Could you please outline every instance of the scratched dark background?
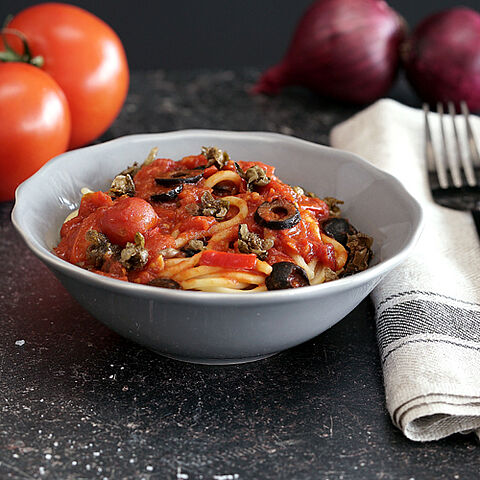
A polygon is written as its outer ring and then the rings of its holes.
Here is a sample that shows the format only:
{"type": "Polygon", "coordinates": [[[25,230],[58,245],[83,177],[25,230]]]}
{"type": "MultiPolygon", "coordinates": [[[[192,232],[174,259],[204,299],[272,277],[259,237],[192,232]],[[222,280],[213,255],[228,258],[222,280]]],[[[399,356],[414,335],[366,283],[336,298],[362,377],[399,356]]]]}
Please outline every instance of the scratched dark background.
{"type": "MultiPolygon", "coordinates": [[[[134,69],[185,69],[201,67],[227,68],[247,66],[264,67],[277,62],[283,54],[299,18],[312,1],[308,0],[179,0],[175,1],[89,0],[78,0],[65,3],[78,5],[97,15],[113,27],[125,45],[130,66],[134,69]]],[[[389,0],[389,4],[403,16],[412,28],[429,13],[461,4],[479,9],[479,0],[465,0],[461,2],[453,0],[389,0]]],[[[9,14],[14,14],[26,7],[40,2],[17,0],[0,0],[0,22],[9,14]]]]}
{"type": "MultiPolygon", "coordinates": [[[[284,353],[256,363],[229,367],[211,367],[187,364],[163,358],[116,335],[93,318],[75,302],[46,268],[30,253],[13,228],[9,218],[12,202],[0,204],[0,373],[0,479],[203,480],[468,480],[477,478],[480,467],[477,441],[473,435],[456,435],[441,441],[422,444],[409,441],[393,426],[385,409],[381,370],[375,334],[372,305],[368,299],[338,324],[318,337],[284,353]]],[[[131,133],[189,128],[252,129],[278,131],[326,144],[330,127],[354,113],[355,109],[324,101],[302,89],[291,89],[272,99],[249,96],[247,92],[261,71],[257,69],[204,70],[187,72],[135,72],[125,108],[104,139],[131,133]]]]}
{"type": "MultiPolygon", "coordinates": [[[[203,480],[432,480],[469,480],[479,477],[478,440],[472,435],[456,435],[441,441],[421,444],[408,441],[392,424],[385,408],[381,369],[375,335],[372,305],[368,299],[333,328],[309,342],[259,363],[227,367],[209,367],[185,364],[160,357],[114,334],[84,311],[22,242],[10,221],[12,202],[0,203],[0,399],[0,479],[203,480]]],[[[280,60],[299,16],[310,2],[305,0],[133,2],[122,1],[73,1],[98,15],[115,28],[125,45],[133,73],[129,95],[121,115],[101,140],[138,132],[156,132],[187,128],[207,128],[275,131],[326,144],[331,127],[357,110],[325,101],[303,89],[290,89],[273,100],[247,95],[263,67],[280,60]]],[[[412,25],[431,11],[455,5],[452,1],[395,0],[390,2],[412,25]]],[[[36,2],[0,0],[0,18],[36,2]]],[[[415,103],[408,90],[400,86],[391,93],[395,98],[415,103]]],[[[463,3],[478,7],[478,0],[463,3]]]]}

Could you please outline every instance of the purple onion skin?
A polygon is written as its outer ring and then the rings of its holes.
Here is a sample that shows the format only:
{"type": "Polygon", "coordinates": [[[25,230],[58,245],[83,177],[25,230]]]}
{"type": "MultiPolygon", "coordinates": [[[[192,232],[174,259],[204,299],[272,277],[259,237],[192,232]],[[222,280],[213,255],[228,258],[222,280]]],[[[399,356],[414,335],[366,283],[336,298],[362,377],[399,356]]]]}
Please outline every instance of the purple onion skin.
{"type": "Polygon", "coordinates": [[[440,12],[425,19],[416,28],[404,46],[403,60],[408,80],[422,99],[430,103],[451,101],[458,105],[461,100],[465,100],[471,111],[480,111],[480,14],[473,10],[464,7],[460,7],[440,12]]]}
{"type": "Polygon", "coordinates": [[[383,96],[390,88],[397,74],[399,63],[399,48],[406,35],[406,25],[402,18],[382,0],[318,0],[310,6],[299,22],[288,50],[282,61],[265,72],[253,89],[253,93],[277,94],[286,85],[302,85],[325,96],[353,103],[362,104],[371,102],[383,96]]]}

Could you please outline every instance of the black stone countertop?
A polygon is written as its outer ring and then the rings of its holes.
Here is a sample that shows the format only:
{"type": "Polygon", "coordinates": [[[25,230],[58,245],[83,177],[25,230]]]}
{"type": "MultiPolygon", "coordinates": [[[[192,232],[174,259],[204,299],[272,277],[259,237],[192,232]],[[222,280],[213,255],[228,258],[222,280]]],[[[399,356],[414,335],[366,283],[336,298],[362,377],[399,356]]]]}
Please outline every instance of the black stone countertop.
{"type": "MultiPolygon", "coordinates": [[[[420,444],[408,441],[392,424],[385,409],[381,370],[376,346],[372,306],[368,299],[332,329],[311,341],[266,360],[241,366],[213,367],[186,364],[163,358],[116,335],[85,312],[68,294],[49,271],[27,249],[9,222],[12,203],[0,204],[0,260],[3,271],[0,282],[0,479],[144,479],[148,480],[343,479],[470,479],[479,476],[478,444],[472,435],[456,435],[442,441],[420,444]]],[[[305,91],[293,89],[276,98],[251,97],[246,93],[259,72],[253,70],[185,73],[134,73],[129,96],[121,115],[103,139],[139,132],[154,132],[188,128],[276,131],[327,144],[330,127],[355,112],[352,108],[328,103],[305,91]]]]}

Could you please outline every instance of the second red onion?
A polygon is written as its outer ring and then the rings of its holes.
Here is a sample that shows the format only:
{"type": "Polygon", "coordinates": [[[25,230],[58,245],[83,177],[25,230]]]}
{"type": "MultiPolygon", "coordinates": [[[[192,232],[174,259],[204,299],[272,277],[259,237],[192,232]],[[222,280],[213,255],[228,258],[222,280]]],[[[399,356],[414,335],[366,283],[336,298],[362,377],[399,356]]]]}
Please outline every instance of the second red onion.
{"type": "Polygon", "coordinates": [[[286,85],[299,85],[307,87],[323,95],[355,103],[366,103],[376,100],[385,94],[391,86],[396,75],[399,62],[399,47],[405,36],[406,29],[403,19],[382,0],[317,0],[306,12],[298,25],[290,46],[283,60],[278,64],[265,72],[252,90],[256,93],[276,94],[286,85]]]}
{"type": "Polygon", "coordinates": [[[459,7],[437,13],[428,17],[420,23],[406,43],[403,54],[407,77],[421,98],[431,103],[452,101],[458,105],[460,101],[464,100],[472,111],[480,110],[480,13],[464,7],[459,7]]]}

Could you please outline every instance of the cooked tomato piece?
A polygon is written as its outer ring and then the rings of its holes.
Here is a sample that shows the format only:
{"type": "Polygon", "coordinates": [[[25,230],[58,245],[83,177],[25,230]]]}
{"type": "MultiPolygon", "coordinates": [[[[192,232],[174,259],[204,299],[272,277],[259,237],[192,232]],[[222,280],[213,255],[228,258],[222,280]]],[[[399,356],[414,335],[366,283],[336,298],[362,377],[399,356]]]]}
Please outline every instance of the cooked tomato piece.
{"type": "Polygon", "coordinates": [[[200,266],[201,265],[221,267],[229,269],[242,270],[251,270],[255,268],[257,259],[256,254],[241,254],[210,250],[205,250],[202,254],[199,261],[200,266]]]}
{"type": "Polygon", "coordinates": [[[281,262],[292,262],[292,258],[284,253],[280,251],[275,248],[271,248],[268,252],[267,261],[270,265],[281,262]]]}
{"type": "Polygon", "coordinates": [[[158,158],[148,165],[141,168],[139,172],[134,176],[134,180],[136,191],[136,196],[148,200],[152,194],[155,194],[158,188],[155,182],[156,177],[164,173],[178,169],[177,162],[166,158],[158,158]]]}
{"type": "Polygon", "coordinates": [[[201,155],[195,155],[187,156],[181,159],[178,163],[188,169],[196,169],[197,167],[205,165],[207,161],[204,155],[200,154],[201,155]]]}
{"type": "MultiPolygon", "coordinates": [[[[83,265],[87,263],[87,249],[90,244],[86,237],[87,231],[91,229],[99,231],[100,225],[100,219],[103,213],[103,210],[107,207],[101,207],[84,219],[77,231],[76,232],[72,232],[70,256],[69,261],[75,264],[83,265]]],[[[66,240],[68,242],[68,236],[66,240]]]]}
{"type": "Polygon", "coordinates": [[[205,169],[203,175],[206,180],[208,178],[219,171],[217,167],[213,165],[205,169]]]}
{"type": "Polygon", "coordinates": [[[81,218],[85,218],[98,208],[104,206],[111,206],[113,203],[112,199],[104,192],[99,191],[97,192],[87,193],[82,197],[78,215],[81,218]]]}
{"type": "Polygon", "coordinates": [[[200,216],[195,216],[193,217],[187,217],[179,224],[178,228],[180,232],[189,231],[205,232],[213,225],[218,222],[212,217],[200,216]]]}
{"type": "Polygon", "coordinates": [[[64,223],[61,228],[60,233],[61,238],[63,238],[71,234],[71,232],[79,228],[81,223],[83,219],[77,215],[77,216],[64,223]]]}
{"type": "Polygon", "coordinates": [[[306,208],[313,213],[317,221],[319,222],[329,217],[329,208],[325,201],[319,198],[314,198],[310,197],[302,196],[298,203],[302,207],[306,208]]]}
{"type": "Polygon", "coordinates": [[[163,234],[160,229],[157,227],[148,232],[145,236],[145,247],[149,254],[149,263],[157,258],[161,251],[170,248],[175,248],[175,240],[170,236],[172,235],[163,234]]]}
{"type": "Polygon", "coordinates": [[[150,204],[144,200],[136,197],[122,197],[114,202],[112,206],[104,211],[101,221],[101,230],[109,239],[113,243],[121,246],[125,246],[127,242],[134,242],[135,233],[145,234],[150,229],[157,225],[159,218],[150,204]]]}

